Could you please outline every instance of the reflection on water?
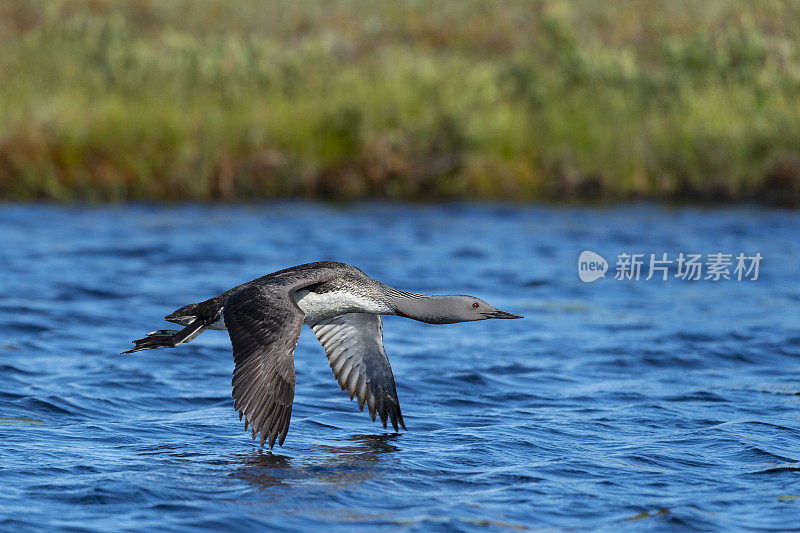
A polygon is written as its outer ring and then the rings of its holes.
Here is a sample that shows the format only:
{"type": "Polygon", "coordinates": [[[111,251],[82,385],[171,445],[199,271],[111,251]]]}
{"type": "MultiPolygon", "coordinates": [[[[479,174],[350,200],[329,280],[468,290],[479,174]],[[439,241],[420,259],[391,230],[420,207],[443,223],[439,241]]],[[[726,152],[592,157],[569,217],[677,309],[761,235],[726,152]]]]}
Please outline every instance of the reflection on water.
{"type": "Polygon", "coordinates": [[[390,442],[399,437],[399,434],[357,434],[349,437],[341,445],[320,445],[313,448],[304,448],[302,458],[295,459],[275,452],[258,449],[236,456],[232,462],[238,466],[235,472],[231,475],[260,487],[267,487],[292,483],[315,481],[338,486],[345,486],[359,483],[372,478],[375,466],[386,460],[385,456],[400,450],[390,442]]]}
{"type": "Polygon", "coordinates": [[[387,433],[385,434],[361,434],[351,435],[347,440],[356,443],[337,446],[321,445],[314,450],[308,449],[306,451],[320,451],[327,455],[331,465],[346,465],[365,464],[378,462],[382,455],[398,451],[398,447],[394,446],[391,442],[401,436],[397,433],[387,433]]]}
{"type": "Polygon", "coordinates": [[[269,487],[283,484],[293,477],[292,472],[291,458],[286,456],[268,451],[266,452],[261,449],[256,449],[244,454],[237,455],[231,462],[239,467],[231,475],[260,487],[269,487]]]}

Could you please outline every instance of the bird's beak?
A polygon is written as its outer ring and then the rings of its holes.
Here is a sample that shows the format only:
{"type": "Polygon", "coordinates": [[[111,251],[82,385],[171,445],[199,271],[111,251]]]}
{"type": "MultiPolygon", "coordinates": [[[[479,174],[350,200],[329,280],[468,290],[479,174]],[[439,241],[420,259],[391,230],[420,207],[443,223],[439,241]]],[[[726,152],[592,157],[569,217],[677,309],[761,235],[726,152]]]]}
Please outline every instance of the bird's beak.
{"type": "Polygon", "coordinates": [[[497,310],[497,311],[487,313],[483,313],[487,318],[498,319],[515,319],[524,318],[523,316],[511,313],[501,311],[497,310]]]}

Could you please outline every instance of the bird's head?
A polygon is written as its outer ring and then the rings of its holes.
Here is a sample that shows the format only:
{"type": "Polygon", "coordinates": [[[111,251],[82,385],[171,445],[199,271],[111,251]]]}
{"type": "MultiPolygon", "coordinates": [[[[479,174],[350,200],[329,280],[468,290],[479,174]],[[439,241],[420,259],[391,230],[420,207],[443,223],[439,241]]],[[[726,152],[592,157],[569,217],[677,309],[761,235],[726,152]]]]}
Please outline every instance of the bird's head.
{"type": "Polygon", "coordinates": [[[452,303],[454,314],[459,317],[459,322],[473,321],[491,319],[519,319],[523,316],[499,310],[481,299],[475,297],[463,295],[458,295],[453,298],[452,303]]]}
{"type": "Polygon", "coordinates": [[[425,322],[436,324],[442,324],[475,321],[490,319],[512,319],[523,318],[522,316],[498,310],[486,302],[476,297],[465,295],[437,295],[433,296],[423,296],[419,299],[411,298],[398,307],[397,314],[425,322]]]}

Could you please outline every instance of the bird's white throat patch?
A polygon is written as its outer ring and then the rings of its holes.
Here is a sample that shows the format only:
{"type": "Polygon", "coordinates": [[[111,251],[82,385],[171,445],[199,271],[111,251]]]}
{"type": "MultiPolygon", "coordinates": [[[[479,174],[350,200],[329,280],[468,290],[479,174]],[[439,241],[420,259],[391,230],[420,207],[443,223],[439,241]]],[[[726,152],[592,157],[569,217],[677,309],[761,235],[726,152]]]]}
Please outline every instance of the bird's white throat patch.
{"type": "Polygon", "coordinates": [[[296,302],[305,315],[305,323],[311,324],[347,313],[358,312],[366,313],[383,314],[391,313],[392,311],[387,304],[354,293],[346,290],[333,291],[324,293],[317,293],[301,290],[295,294],[296,302]]]}

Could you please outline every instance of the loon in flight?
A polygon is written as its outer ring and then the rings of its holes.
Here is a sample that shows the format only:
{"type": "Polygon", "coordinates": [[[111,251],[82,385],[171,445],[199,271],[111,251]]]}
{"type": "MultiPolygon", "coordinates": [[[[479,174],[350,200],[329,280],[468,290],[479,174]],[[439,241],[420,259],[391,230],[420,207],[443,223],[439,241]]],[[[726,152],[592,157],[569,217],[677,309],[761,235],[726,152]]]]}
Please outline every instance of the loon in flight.
{"type": "Polygon", "coordinates": [[[373,421],[379,416],[385,429],[389,420],[396,432],[401,425],[405,429],[390,364],[383,346],[382,315],[395,315],[433,324],[441,324],[491,319],[514,319],[522,316],[500,311],[478,298],[462,295],[427,295],[397,290],[373,279],[357,268],[343,263],[326,261],[306,264],[281,270],[235,287],[206,301],[187,305],[166,316],[165,320],[184,326],[182,330],[157,330],[134,342],[135,346],[124,353],[156,348],[173,347],[192,340],[206,329],[227,329],[232,344],[235,366],[232,379],[234,407],[245,420],[245,430],[250,429],[254,440],[259,433],[261,447],[267,440],[270,450],[276,442],[282,446],[288,431],[295,389],[294,352],[303,324],[309,325],[324,348],[329,364],[341,388],[357,399],[360,411],[366,405],[373,421]]]}

